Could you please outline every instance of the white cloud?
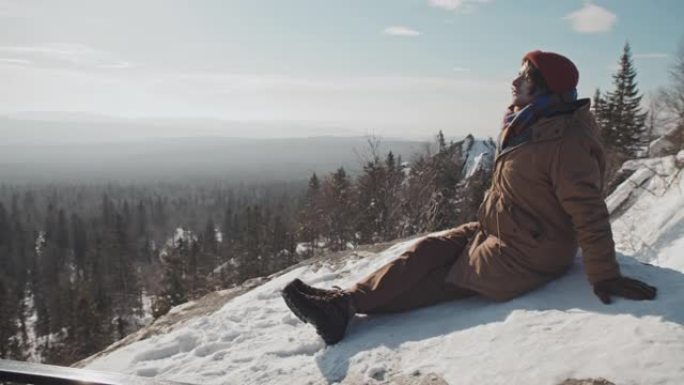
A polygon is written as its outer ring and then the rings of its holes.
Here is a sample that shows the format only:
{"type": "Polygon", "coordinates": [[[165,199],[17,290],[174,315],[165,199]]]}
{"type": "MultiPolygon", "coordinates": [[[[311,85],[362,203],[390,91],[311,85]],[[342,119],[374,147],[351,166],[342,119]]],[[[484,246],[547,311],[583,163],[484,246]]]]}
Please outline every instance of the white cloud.
{"type": "Polygon", "coordinates": [[[644,53],[640,54],[635,54],[632,56],[636,59],[664,59],[669,57],[669,55],[665,53],[644,53]]]}
{"type": "Polygon", "coordinates": [[[470,12],[474,11],[473,4],[476,3],[486,3],[491,0],[427,0],[430,6],[447,10],[452,11],[461,10],[459,11],[470,12]]]}
{"type": "Polygon", "coordinates": [[[587,2],[584,7],[565,16],[564,19],[569,21],[574,30],[581,33],[592,33],[609,32],[617,21],[617,16],[608,10],[599,6],[587,2]]]}
{"type": "Polygon", "coordinates": [[[401,26],[391,26],[384,29],[383,33],[388,35],[395,36],[401,36],[412,37],[421,35],[421,32],[415,30],[407,27],[401,26]]]}
{"type": "Polygon", "coordinates": [[[74,68],[83,69],[88,68],[111,69],[122,69],[134,67],[133,64],[119,59],[113,54],[109,52],[92,48],[86,45],[70,43],[59,43],[31,46],[0,46],[0,54],[5,54],[12,57],[12,61],[17,65],[21,60],[25,64],[33,63],[38,66],[56,68],[74,68]]]}
{"type": "Polygon", "coordinates": [[[32,64],[32,62],[28,60],[15,58],[0,58],[0,65],[2,64],[17,65],[28,65],[32,64]]]}
{"type": "Polygon", "coordinates": [[[108,69],[127,69],[136,67],[136,65],[130,62],[122,61],[117,61],[119,62],[114,62],[110,63],[102,64],[96,66],[97,68],[108,69]]]}

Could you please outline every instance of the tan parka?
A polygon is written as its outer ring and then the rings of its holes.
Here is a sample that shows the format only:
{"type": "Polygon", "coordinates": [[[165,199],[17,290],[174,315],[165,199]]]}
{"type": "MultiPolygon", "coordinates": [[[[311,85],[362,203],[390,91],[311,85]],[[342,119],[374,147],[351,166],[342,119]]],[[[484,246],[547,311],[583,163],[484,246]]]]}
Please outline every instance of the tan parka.
{"type": "Polygon", "coordinates": [[[602,193],[603,177],[605,163],[603,149],[597,138],[596,124],[589,108],[589,99],[576,101],[577,109],[573,112],[542,118],[526,129],[527,140],[500,150],[496,153],[492,183],[478,212],[479,227],[471,242],[448,273],[447,282],[469,289],[496,300],[507,300],[538,287],[564,273],[572,263],[578,246],[582,247],[584,268],[591,284],[621,275],[616,261],[609,217],[602,193]]]}

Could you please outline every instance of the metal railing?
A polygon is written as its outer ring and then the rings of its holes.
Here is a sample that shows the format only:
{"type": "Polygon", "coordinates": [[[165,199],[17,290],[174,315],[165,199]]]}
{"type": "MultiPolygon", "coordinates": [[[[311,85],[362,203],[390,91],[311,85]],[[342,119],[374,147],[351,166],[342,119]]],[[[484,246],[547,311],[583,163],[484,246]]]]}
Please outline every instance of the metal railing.
{"type": "Polygon", "coordinates": [[[162,385],[191,385],[175,382],[113,373],[43,364],[0,359],[0,384],[7,382],[22,384],[45,385],[162,385]]]}

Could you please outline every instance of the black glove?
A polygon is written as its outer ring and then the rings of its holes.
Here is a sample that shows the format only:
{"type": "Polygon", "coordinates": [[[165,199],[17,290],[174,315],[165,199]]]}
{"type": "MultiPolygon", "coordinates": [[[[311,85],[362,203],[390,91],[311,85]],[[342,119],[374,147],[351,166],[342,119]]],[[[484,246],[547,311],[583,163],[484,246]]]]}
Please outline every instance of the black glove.
{"type": "Polygon", "coordinates": [[[611,295],[622,297],[633,300],[653,300],[656,296],[657,288],[635,279],[624,277],[610,279],[601,281],[594,284],[594,294],[605,304],[611,304],[611,295]]]}

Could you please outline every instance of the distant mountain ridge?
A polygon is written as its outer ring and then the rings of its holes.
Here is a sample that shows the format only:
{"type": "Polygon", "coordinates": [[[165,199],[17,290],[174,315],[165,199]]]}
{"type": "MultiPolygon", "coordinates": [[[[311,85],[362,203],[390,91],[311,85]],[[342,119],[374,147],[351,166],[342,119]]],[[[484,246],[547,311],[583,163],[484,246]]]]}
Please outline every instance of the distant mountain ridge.
{"type": "MultiPolygon", "coordinates": [[[[360,171],[363,163],[369,155],[369,140],[376,140],[367,136],[336,136],[328,134],[334,129],[307,123],[311,135],[297,137],[303,123],[273,122],[231,122],[208,119],[189,119],[169,120],[113,118],[99,115],[60,113],[28,113],[0,117],[0,178],[6,183],[81,181],[100,182],[119,181],[126,182],[155,181],[170,182],[191,179],[228,179],[244,181],[285,181],[307,178],[313,173],[329,173],[343,166],[351,176],[360,171]],[[260,137],[269,133],[275,137],[260,137]],[[294,127],[291,135],[288,129],[294,127]]],[[[389,150],[407,162],[416,154],[433,145],[429,141],[410,140],[379,137],[377,152],[383,157],[389,150]]],[[[472,145],[472,137],[464,139],[464,145],[472,145]]]]}
{"type": "MultiPolygon", "coordinates": [[[[198,136],[206,137],[211,136],[263,139],[274,138],[300,138],[326,136],[345,137],[364,137],[370,135],[375,135],[373,127],[353,128],[341,123],[313,121],[237,120],[229,120],[207,117],[121,117],[82,112],[34,111],[0,115],[0,144],[52,144],[108,142],[163,138],[180,138],[198,136]]],[[[427,135],[414,132],[407,132],[394,134],[384,130],[383,138],[388,140],[429,141],[436,132],[427,135]]],[[[454,140],[462,138],[463,134],[452,136],[447,131],[447,136],[454,140]]]]}
{"type": "MultiPolygon", "coordinates": [[[[108,143],[81,143],[46,145],[36,144],[0,145],[0,177],[6,182],[51,181],[147,181],[151,180],[170,181],[191,178],[238,178],[242,180],[289,180],[309,177],[312,172],[327,173],[344,166],[351,175],[360,170],[368,147],[367,138],[359,137],[321,137],[274,139],[229,138],[222,137],[195,137],[191,138],[167,138],[108,143]]],[[[386,140],[381,142],[379,149],[383,154],[390,151],[407,159],[424,148],[429,143],[413,141],[386,140]]]]}

